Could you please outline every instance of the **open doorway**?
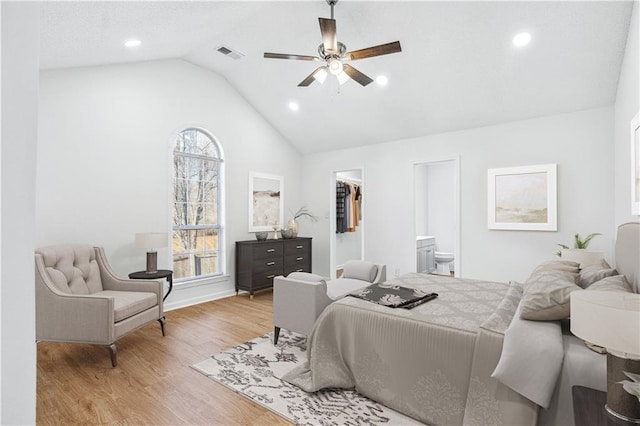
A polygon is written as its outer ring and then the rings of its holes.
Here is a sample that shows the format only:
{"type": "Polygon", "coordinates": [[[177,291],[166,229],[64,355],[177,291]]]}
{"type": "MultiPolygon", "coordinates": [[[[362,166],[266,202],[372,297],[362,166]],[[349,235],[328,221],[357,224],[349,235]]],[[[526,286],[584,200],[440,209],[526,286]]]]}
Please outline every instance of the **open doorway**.
{"type": "Polygon", "coordinates": [[[420,273],[434,273],[445,275],[461,276],[460,240],[459,181],[459,157],[454,157],[435,161],[428,161],[414,164],[415,214],[416,271],[420,273]]]}
{"type": "Polygon", "coordinates": [[[363,212],[364,200],[363,169],[352,169],[332,172],[332,211],[331,218],[332,224],[330,228],[331,254],[331,279],[341,276],[344,263],[349,260],[364,260],[364,216],[363,212]]]}

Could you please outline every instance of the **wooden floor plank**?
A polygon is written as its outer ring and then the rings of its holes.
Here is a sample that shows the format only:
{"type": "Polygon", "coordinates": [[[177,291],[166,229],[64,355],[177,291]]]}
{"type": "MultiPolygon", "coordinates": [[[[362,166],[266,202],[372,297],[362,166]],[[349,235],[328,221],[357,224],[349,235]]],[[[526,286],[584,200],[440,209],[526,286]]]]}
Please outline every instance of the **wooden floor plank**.
{"type": "Polygon", "coordinates": [[[37,424],[42,425],[76,424],[231,425],[289,425],[288,421],[190,368],[190,365],[231,347],[272,331],[272,291],[261,291],[252,300],[244,294],[164,313],[167,319],[166,336],[162,337],[158,323],[151,324],[118,341],[118,367],[112,369],[107,349],[101,346],[42,342],[37,345],[37,424]]]}

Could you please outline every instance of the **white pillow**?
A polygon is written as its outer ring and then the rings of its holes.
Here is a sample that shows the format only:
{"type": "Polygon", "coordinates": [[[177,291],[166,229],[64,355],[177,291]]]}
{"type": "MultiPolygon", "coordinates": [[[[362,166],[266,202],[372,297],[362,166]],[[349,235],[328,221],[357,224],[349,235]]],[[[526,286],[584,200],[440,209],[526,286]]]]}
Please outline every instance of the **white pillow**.
{"type": "Polygon", "coordinates": [[[378,269],[377,265],[370,262],[364,261],[356,261],[352,260],[346,262],[343,269],[343,273],[342,277],[356,279],[372,283],[375,279],[378,269]]]}

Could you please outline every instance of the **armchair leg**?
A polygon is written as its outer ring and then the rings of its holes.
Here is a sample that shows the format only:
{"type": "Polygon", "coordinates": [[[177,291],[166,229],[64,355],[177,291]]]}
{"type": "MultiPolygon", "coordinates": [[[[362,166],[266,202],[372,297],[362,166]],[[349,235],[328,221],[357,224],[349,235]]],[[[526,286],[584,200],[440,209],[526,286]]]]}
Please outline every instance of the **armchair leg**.
{"type": "Polygon", "coordinates": [[[278,326],[274,327],[274,335],[273,344],[276,345],[278,340],[280,331],[280,327],[276,327],[278,326]]]}
{"type": "Polygon", "coordinates": [[[159,322],[161,327],[162,335],[165,336],[165,324],[166,320],[164,316],[162,318],[158,319],[158,323],[159,322]]]}
{"type": "Polygon", "coordinates": [[[113,343],[107,346],[107,347],[109,351],[112,365],[114,367],[118,366],[117,365],[117,348],[115,343],[113,343]]]}

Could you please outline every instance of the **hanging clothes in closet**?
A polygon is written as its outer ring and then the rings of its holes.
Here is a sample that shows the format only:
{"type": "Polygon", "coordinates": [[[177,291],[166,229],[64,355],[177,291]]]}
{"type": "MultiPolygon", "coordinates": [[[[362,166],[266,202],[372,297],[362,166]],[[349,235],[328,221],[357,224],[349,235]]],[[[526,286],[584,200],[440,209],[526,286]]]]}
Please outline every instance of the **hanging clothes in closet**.
{"type": "Polygon", "coordinates": [[[356,183],[337,180],[336,183],[336,233],[355,232],[359,223],[362,219],[362,192],[360,186],[356,183]]]}

